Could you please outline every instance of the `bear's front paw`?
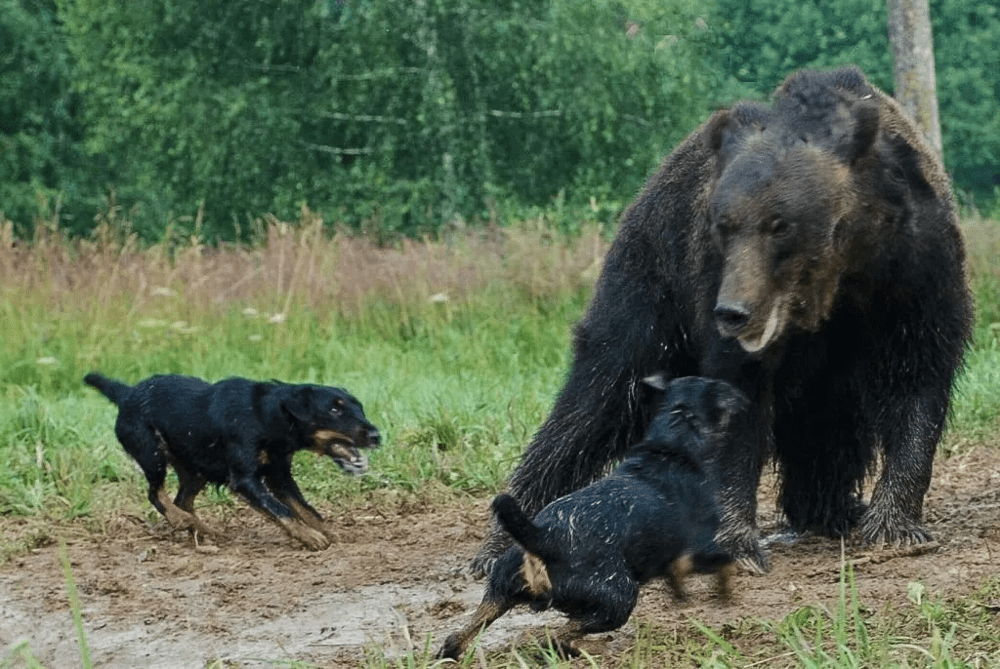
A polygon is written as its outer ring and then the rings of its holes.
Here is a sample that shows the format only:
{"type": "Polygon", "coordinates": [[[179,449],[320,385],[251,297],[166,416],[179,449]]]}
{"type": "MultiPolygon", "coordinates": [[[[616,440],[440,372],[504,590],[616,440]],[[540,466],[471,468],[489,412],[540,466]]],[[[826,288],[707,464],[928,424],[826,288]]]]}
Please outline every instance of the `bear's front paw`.
{"type": "Polygon", "coordinates": [[[933,539],[929,532],[921,525],[911,520],[877,513],[869,513],[862,517],[860,528],[860,534],[863,544],[881,547],[903,547],[916,545],[932,541],[933,539]]]}
{"type": "Polygon", "coordinates": [[[770,566],[768,557],[765,551],[757,545],[752,551],[749,551],[742,555],[738,554],[734,554],[734,558],[737,565],[743,570],[755,575],[764,575],[770,571],[770,566]]]}
{"type": "Polygon", "coordinates": [[[732,557],[734,562],[743,570],[755,575],[762,575],[770,572],[769,556],[754,532],[742,533],[738,536],[728,535],[723,535],[717,538],[717,543],[732,557]]]}

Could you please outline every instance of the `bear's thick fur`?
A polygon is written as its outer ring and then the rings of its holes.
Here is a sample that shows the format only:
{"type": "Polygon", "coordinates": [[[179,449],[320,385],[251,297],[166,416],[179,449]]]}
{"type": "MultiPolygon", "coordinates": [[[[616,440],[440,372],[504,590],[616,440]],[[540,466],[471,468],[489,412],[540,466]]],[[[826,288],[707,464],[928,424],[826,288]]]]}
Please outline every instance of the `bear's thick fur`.
{"type": "MultiPolygon", "coordinates": [[[[953,207],[949,181],[941,163],[895,101],[868,83],[858,68],[793,73],[775,92],[771,106],[747,101],[716,113],[672,152],[624,214],[587,312],[575,331],[573,364],[553,409],[509,480],[509,491],[529,514],[596,478],[642,436],[650,417],[639,380],[664,369],[668,376],[704,375],[730,381],[753,401],[752,427],[733,435],[720,466],[724,517],[719,542],[751,570],[769,569],[756,529],[756,493],[764,463],[775,460],[781,478],[780,504],[792,529],[842,537],[857,527],[864,543],[921,543],[931,538],[921,524],[923,499],[930,483],[934,453],[946,420],[952,386],[971,332],[972,304],[966,277],[964,248],[953,207]],[[862,502],[862,484],[882,464],[868,503],[862,502]]],[[[484,573],[510,541],[495,523],[472,568],[484,573]]]]}

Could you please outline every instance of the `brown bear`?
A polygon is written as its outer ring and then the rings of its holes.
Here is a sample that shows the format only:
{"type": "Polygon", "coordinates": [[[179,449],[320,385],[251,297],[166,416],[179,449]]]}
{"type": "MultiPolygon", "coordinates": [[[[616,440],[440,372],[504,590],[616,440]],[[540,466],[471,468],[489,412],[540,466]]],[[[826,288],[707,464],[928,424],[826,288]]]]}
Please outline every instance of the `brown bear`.
{"type": "MultiPolygon", "coordinates": [[[[921,523],[923,500],[930,483],[934,455],[948,412],[951,389],[971,333],[972,305],[965,269],[965,255],[947,176],[940,161],[896,102],[869,83],[858,69],[850,67],[828,72],[802,71],[790,75],[777,89],[770,105],[746,101],[716,113],[671,153],[623,215],[587,312],[575,330],[573,363],[555,405],[509,480],[508,490],[530,516],[549,502],[593,481],[641,437],[651,417],[640,386],[643,377],[664,369],[669,377],[703,375],[731,382],[752,400],[750,427],[732,435],[719,464],[723,516],[718,542],[748,568],[762,573],[770,568],[756,530],[756,494],[764,463],[775,461],[780,479],[780,503],[790,530],[842,537],[857,529],[866,544],[911,544],[931,539],[921,523]],[[862,499],[864,478],[882,467],[867,504],[862,499]]],[[[495,522],[472,567],[486,573],[510,540],[495,522]]]]}

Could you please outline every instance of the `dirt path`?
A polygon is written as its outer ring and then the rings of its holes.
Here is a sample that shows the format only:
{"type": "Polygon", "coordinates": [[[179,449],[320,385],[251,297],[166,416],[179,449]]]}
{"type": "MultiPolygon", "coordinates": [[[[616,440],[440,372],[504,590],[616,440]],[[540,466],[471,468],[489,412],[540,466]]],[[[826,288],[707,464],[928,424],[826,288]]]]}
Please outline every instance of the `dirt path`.
{"type": "MultiPolygon", "coordinates": [[[[195,547],[187,535],[152,530],[136,517],[111,518],[104,536],[86,535],[72,526],[63,531],[83,606],[84,622],[93,661],[100,667],[202,667],[211,660],[226,659],[226,666],[257,667],[295,659],[326,667],[357,666],[371,641],[393,649],[422,644],[429,633],[438,639],[462,623],[478,601],[482,585],[463,574],[486,528],[486,500],[464,506],[441,508],[365,508],[327,520],[340,533],[339,542],[321,554],[299,549],[272,526],[244,508],[223,522],[229,535],[217,543],[195,547]]],[[[996,574],[1000,543],[1000,450],[982,447],[938,463],[924,513],[938,544],[932,550],[907,552],[848,550],[861,600],[879,607],[885,603],[905,604],[908,584],[919,581],[935,594],[965,594],[977,588],[985,577],[996,574]]],[[[737,576],[734,605],[722,608],[704,596],[710,584],[691,582],[689,603],[673,604],[662,585],[645,589],[636,615],[659,626],[688,628],[690,616],[712,625],[746,616],[775,619],[806,603],[835,601],[840,567],[840,545],[834,541],[811,539],[794,545],[772,547],[773,572],[765,577],[737,576]]],[[[80,657],[57,547],[47,545],[0,567],[0,649],[26,639],[38,660],[51,667],[78,666],[80,657]]],[[[558,617],[518,612],[501,620],[483,637],[486,648],[500,648],[521,630],[558,617]]],[[[627,648],[632,636],[627,629],[614,634],[606,652],[613,654],[627,648]]],[[[0,531],[17,532],[17,523],[7,520],[0,531]]]]}

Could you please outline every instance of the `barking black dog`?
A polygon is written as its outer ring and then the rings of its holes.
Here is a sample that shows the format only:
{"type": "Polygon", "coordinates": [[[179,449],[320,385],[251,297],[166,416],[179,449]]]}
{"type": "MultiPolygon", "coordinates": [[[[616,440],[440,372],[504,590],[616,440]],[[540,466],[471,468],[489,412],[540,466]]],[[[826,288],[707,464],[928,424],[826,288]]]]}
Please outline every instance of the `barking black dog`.
{"type": "Polygon", "coordinates": [[[212,384],[191,376],[156,375],[132,387],[94,372],[83,378],[119,407],[115,432],[125,451],[139,464],[149,484],[148,499],[175,529],[190,528],[209,535],[216,533],[193,513],[193,501],[208,483],[227,486],[313,551],[330,546],[319,513],[305,501],[291,474],[292,455],[305,448],[330,457],[345,471],[357,475],[367,470],[367,459],[358,449],[379,446],[380,432],[368,421],[358,400],[342,389],[315,385],[297,385],[232,378],[212,384]],[[163,487],[168,463],[179,477],[179,491],[172,502],[163,487]]]}
{"type": "Polygon", "coordinates": [[[716,545],[714,537],[720,522],[716,480],[707,464],[725,437],[732,418],[747,405],[744,395],[728,383],[696,377],[679,378],[664,386],[661,376],[646,380],[666,392],[644,440],[632,448],[615,472],[544,507],[532,522],[509,494],[497,496],[492,506],[500,524],[518,542],[499,558],[489,578],[484,597],[470,624],[447,639],[438,656],[458,660],[478,632],[517,604],[529,604],[535,611],[554,608],[568,615],[570,621],[553,635],[554,644],[564,653],[575,653],[574,640],[585,634],[611,631],[625,624],[636,604],[640,585],[656,577],[667,577],[676,597],[683,598],[682,578],[689,573],[717,573],[719,595],[727,597],[730,556],[716,545]]]}

